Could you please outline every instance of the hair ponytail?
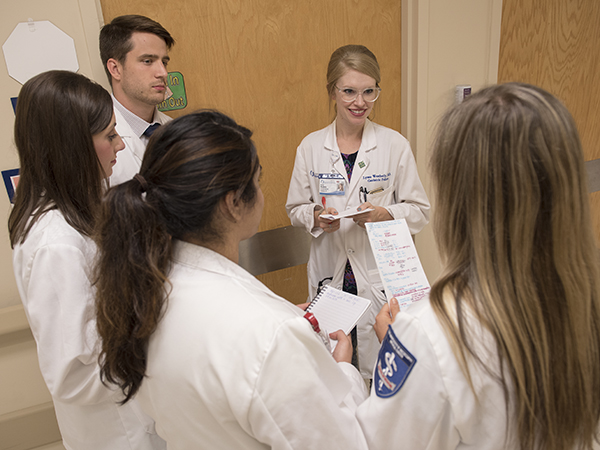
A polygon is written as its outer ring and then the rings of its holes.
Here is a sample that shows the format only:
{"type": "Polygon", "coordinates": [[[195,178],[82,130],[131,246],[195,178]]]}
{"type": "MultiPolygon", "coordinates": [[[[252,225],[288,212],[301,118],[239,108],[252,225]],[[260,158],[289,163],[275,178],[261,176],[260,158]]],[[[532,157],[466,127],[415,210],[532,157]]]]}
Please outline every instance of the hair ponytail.
{"type": "Polygon", "coordinates": [[[124,404],[136,393],[143,379],[146,367],[146,349],[149,338],[158,324],[166,297],[168,267],[171,255],[171,239],[155,207],[144,199],[137,178],[110,189],[105,201],[105,205],[99,218],[96,242],[101,250],[97,264],[97,326],[102,339],[101,376],[103,380],[119,385],[125,395],[124,404]]]}
{"type": "Polygon", "coordinates": [[[241,201],[250,206],[256,200],[258,190],[253,179],[260,166],[251,137],[252,133],[222,113],[208,110],[183,116],[161,127],[153,136],[146,151],[140,172],[134,179],[110,189],[98,222],[97,240],[99,256],[96,272],[97,300],[97,324],[102,343],[100,360],[102,380],[116,384],[123,390],[126,402],[138,391],[146,370],[146,350],[149,339],[159,323],[168,294],[168,276],[172,255],[171,238],[207,242],[222,239],[221,230],[215,219],[220,201],[230,192],[237,192],[241,201]]]}

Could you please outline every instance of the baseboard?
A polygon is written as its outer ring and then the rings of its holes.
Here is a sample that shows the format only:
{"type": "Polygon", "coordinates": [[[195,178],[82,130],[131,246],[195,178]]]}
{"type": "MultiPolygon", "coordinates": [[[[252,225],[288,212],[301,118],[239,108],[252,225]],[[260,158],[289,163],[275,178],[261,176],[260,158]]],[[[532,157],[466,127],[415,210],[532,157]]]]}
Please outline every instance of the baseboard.
{"type": "Polygon", "coordinates": [[[61,440],[61,438],[52,402],[48,402],[40,405],[22,410],[9,413],[0,416],[0,450],[27,450],[53,443],[61,440]]]}

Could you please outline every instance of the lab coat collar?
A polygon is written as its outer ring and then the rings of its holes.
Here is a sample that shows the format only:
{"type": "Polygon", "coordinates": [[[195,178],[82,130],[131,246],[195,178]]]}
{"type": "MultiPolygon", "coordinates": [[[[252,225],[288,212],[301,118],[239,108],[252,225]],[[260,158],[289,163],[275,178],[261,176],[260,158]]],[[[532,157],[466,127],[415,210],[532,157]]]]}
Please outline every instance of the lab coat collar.
{"type": "Polygon", "coordinates": [[[207,248],[176,239],[173,239],[173,261],[176,263],[210,272],[221,274],[246,282],[268,295],[276,298],[277,296],[242,267],[220,254],[207,248]]]}
{"type": "MultiPolygon", "coordinates": [[[[377,144],[374,125],[371,121],[367,119],[364,126],[362,139],[360,147],[358,151],[358,156],[365,165],[360,165],[353,170],[353,180],[358,179],[366,169],[369,164],[370,159],[367,153],[377,148],[377,144]],[[356,179],[354,176],[356,172],[356,179]]],[[[348,182],[347,174],[343,163],[341,159],[341,153],[338,146],[336,136],[336,119],[328,128],[327,134],[324,143],[324,147],[330,151],[330,162],[337,172],[340,173],[348,182]]],[[[356,187],[356,181],[351,185],[356,187]]]]}

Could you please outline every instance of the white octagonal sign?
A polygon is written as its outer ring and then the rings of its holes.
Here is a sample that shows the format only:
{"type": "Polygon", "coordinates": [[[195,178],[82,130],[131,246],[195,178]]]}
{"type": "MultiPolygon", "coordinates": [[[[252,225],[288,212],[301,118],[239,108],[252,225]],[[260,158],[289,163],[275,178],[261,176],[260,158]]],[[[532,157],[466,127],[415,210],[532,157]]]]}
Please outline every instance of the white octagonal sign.
{"type": "Polygon", "coordinates": [[[23,85],[28,80],[38,74],[50,70],[69,70],[75,72],[79,69],[75,47],[73,39],[49,21],[31,21],[18,24],[2,46],[9,75],[23,85]]]}

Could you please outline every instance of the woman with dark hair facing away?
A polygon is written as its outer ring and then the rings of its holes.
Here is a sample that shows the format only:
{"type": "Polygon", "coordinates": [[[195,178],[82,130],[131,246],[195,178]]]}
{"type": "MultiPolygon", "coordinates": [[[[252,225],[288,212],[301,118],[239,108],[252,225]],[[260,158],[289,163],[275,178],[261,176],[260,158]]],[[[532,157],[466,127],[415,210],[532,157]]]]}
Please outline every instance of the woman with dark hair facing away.
{"type": "Polygon", "coordinates": [[[250,131],[217,111],[201,111],[179,118],[160,128],[151,138],[139,173],[133,179],[110,190],[102,213],[97,241],[100,253],[97,289],[98,328],[103,341],[101,360],[103,378],[120,386],[129,401],[134,395],[157,424],[157,430],[172,450],[196,448],[217,449],[250,449],[367,448],[355,415],[356,405],[366,397],[366,387],[357,370],[349,364],[352,351],[351,341],[340,329],[333,335],[339,342],[332,356],[299,308],[269,290],[237,264],[239,242],[256,234],[265,202],[259,183],[261,169],[250,131]]]}
{"type": "Polygon", "coordinates": [[[119,407],[122,396],[120,392],[108,388],[101,382],[98,361],[99,346],[94,317],[94,297],[91,274],[96,248],[91,238],[102,198],[118,152],[125,147],[116,131],[111,96],[101,86],[81,75],[66,71],[49,71],[36,76],[25,83],[18,97],[15,124],[15,141],[20,160],[20,179],[16,192],[14,207],[9,218],[9,231],[13,254],[13,264],[17,285],[37,347],[40,369],[52,397],[64,445],[67,450],[164,449],[166,444],[155,434],[152,420],[143,414],[136,402],[119,407]]]}
{"type": "Polygon", "coordinates": [[[372,449],[390,449],[390,442],[409,449],[508,449],[563,450],[596,448],[600,406],[600,275],[598,251],[592,228],[583,155],[575,123],[566,108],[548,92],[532,85],[511,83],[485,88],[449,110],[441,121],[432,153],[431,168],[437,198],[433,229],[446,267],[432,287],[430,297],[401,312],[392,304],[393,324],[386,306],[377,317],[377,333],[384,338],[376,367],[371,397],[359,408],[358,417],[372,449]]]}
{"type": "Polygon", "coordinates": [[[333,51],[327,69],[327,92],[330,102],[334,102],[336,117],[330,125],[305,137],[298,147],[287,199],[286,210],[293,226],[302,227],[313,236],[307,270],[310,299],[314,298],[322,286],[329,283],[333,287],[371,300],[372,306],[350,333],[355,341],[353,362],[359,369],[364,378],[370,378],[379,348],[379,343],[373,329],[377,312],[386,302],[383,286],[365,229],[365,223],[404,218],[412,234],[418,233],[429,222],[429,202],[418,175],[417,168],[409,143],[400,133],[369,120],[380,94],[381,73],[377,57],[363,45],[346,45],[333,51]],[[352,218],[329,220],[321,216],[359,208],[365,212],[352,218]]]}

